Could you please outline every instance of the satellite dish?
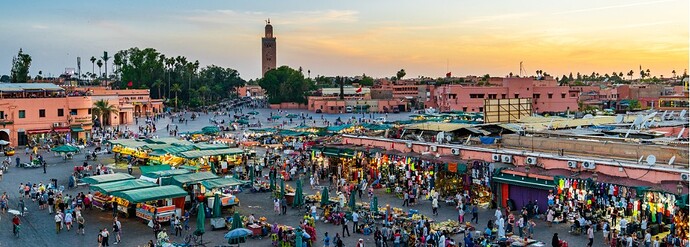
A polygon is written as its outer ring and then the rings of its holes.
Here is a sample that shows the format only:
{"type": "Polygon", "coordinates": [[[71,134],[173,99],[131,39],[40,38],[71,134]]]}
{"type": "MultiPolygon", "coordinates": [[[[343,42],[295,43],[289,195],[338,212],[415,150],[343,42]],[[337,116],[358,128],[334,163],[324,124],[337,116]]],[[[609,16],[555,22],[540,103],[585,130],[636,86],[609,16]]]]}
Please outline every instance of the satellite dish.
{"type": "Polygon", "coordinates": [[[687,109],[686,111],[685,109],[681,111],[678,118],[682,120],[683,119],[685,118],[685,114],[687,113],[687,109]]]}
{"type": "Polygon", "coordinates": [[[449,135],[446,135],[445,138],[447,142],[450,142],[452,139],[453,138],[449,135]]]}
{"type": "Polygon", "coordinates": [[[665,121],[668,113],[668,110],[666,110],[662,115],[661,120],[663,121],[664,119],[665,121]]]}
{"type": "Polygon", "coordinates": [[[637,115],[637,116],[633,122],[632,125],[632,127],[636,127],[640,125],[640,124],[644,122],[644,117],[641,115],[637,115]]]}
{"type": "Polygon", "coordinates": [[[672,156],[668,163],[668,165],[672,165],[675,160],[676,156],[674,156],[676,155],[672,156]]]}
{"type": "Polygon", "coordinates": [[[638,159],[638,163],[642,163],[641,162],[644,157],[644,155],[643,155],[638,159]]]}
{"type": "Polygon", "coordinates": [[[683,127],[679,133],[676,139],[680,139],[684,133],[685,131],[685,127],[683,127]]]}
{"type": "Polygon", "coordinates": [[[652,165],[656,164],[656,157],[653,155],[648,155],[646,161],[647,164],[651,166],[652,165]]]}
{"type": "Polygon", "coordinates": [[[585,119],[591,119],[595,117],[591,114],[587,114],[582,118],[585,119]]]}
{"type": "Polygon", "coordinates": [[[622,123],[624,119],[624,116],[622,115],[617,115],[615,119],[615,123],[618,124],[622,123]]]}

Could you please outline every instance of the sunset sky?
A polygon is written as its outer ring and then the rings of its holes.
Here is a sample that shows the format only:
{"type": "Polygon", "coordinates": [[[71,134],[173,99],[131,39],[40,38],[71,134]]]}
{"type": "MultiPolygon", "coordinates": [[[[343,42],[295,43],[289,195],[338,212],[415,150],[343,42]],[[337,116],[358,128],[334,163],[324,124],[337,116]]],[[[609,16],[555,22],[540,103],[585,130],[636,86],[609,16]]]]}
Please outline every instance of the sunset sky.
{"type": "Polygon", "coordinates": [[[60,74],[68,67],[76,67],[76,57],[82,56],[82,72],[92,71],[88,57],[102,55],[104,49],[112,53],[132,47],[152,47],[169,56],[183,55],[192,60],[199,60],[202,66],[213,64],[237,69],[245,80],[260,77],[260,39],[263,34],[264,20],[270,18],[277,38],[278,64],[311,71],[311,75],[360,75],[364,73],[376,77],[393,76],[398,69],[405,68],[408,77],[426,76],[441,77],[449,70],[455,75],[483,75],[504,76],[511,72],[518,74],[521,60],[530,75],[539,69],[556,76],[578,71],[582,74],[637,71],[640,66],[651,71],[652,75],[669,77],[674,69],[680,74],[688,68],[689,16],[689,0],[589,0],[567,1],[531,0],[482,1],[454,0],[422,1],[391,0],[345,1],[242,1],[238,0],[192,1],[175,0],[163,1],[122,0],[118,1],[73,1],[34,0],[28,1],[2,1],[0,20],[0,75],[10,73],[12,58],[21,47],[34,58],[30,73],[60,74]]]}

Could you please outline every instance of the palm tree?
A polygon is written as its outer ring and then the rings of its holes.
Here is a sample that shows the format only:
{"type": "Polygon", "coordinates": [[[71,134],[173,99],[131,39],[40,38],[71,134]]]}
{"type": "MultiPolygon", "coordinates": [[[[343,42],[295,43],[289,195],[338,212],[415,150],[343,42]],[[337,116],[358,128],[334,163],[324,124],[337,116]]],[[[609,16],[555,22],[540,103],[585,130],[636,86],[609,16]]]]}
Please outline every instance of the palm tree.
{"type": "Polygon", "coordinates": [[[161,88],[163,85],[163,81],[161,79],[157,79],[152,85],[152,87],[158,87],[158,98],[161,99],[162,97],[161,92],[161,88]]]}
{"type": "Polygon", "coordinates": [[[92,110],[93,115],[94,115],[98,116],[100,121],[101,121],[101,127],[105,126],[107,122],[108,125],[110,121],[105,121],[105,116],[108,116],[108,120],[111,113],[117,113],[118,109],[114,106],[109,104],[109,102],[105,100],[100,100],[95,102],[93,107],[92,110]]]}
{"type": "Polygon", "coordinates": [[[210,91],[208,87],[205,85],[204,85],[198,88],[198,90],[199,94],[201,95],[202,103],[203,105],[206,99],[206,94],[210,91]]]}
{"type": "Polygon", "coordinates": [[[646,76],[649,77],[651,76],[650,71],[650,69],[647,69],[646,72],[646,76]]]}
{"type": "Polygon", "coordinates": [[[176,84],[173,84],[170,90],[175,93],[175,108],[177,108],[178,104],[178,93],[182,91],[181,87],[180,87],[179,83],[174,83],[176,84]]]}
{"type": "Polygon", "coordinates": [[[632,79],[632,77],[634,74],[633,70],[630,70],[627,74],[630,78],[631,81],[632,79]]]}
{"type": "Polygon", "coordinates": [[[674,70],[672,70],[673,77],[675,80],[676,76],[676,73],[675,68],[674,70]]]}
{"type": "Polygon", "coordinates": [[[100,58],[97,62],[97,66],[99,67],[99,77],[103,76],[102,75],[102,73],[101,69],[103,65],[102,59],[101,61],[100,58]]]}
{"type": "Polygon", "coordinates": [[[92,74],[96,73],[95,72],[95,63],[97,59],[93,56],[90,58],[90,60],[92,63],[92,74]]]}
{"type": "Polygon", "coordinates": [[[105,67],[105,78],[106,84],[107,86],[108,74],[107,68],[108,60],[112,57],[109,57],[107,52],[105,50],[104,53],[102,57],[101,58],[103,59],[105,67]]]}

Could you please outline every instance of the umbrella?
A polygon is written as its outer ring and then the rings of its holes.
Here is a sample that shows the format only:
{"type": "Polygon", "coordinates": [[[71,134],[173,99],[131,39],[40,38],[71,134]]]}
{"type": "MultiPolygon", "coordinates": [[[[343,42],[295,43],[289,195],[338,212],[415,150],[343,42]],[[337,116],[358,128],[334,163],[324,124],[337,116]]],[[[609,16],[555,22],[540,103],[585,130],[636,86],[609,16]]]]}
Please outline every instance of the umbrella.
{"type": "Polygon", "coordinates": [[[281,118],[281,116],[277,115],[275,115],[271,117],[272,119],[276,120],[281,118]]]}
{"type": "Polygon", "coordinates": [[[354,211],[356,210],[356,196],[354,191],[353,193],[351,193],[349,202],[348,203],[351,210],[354,211]]]}
{"type": "Polygon", "coordinates": [[[206,220],[205,211],[205,207],[203,203],[204,202],[201,202],[198,207],[197,212],[197,217],[196,228],[197,228],[195,232],[199,233],[199,235],[203,234],[205,231],[205,218],[206,220]]]}
{"type": "Polygon", "coordinates": [[[240,119],[240,120],[235,121],[240,124],[248,125],[249,123],[249,121],[244,119],[240,119]]]}
{"type": "Polygon", "coordinates": [[[270,182],[269,180],[270,185],[270,189],[271,191],[275,191],[276,187],[275,189],[275,179],[273,175],[270,176],[270,182]]]}
{"type": "Polygon", "coordinates": [[[220,197],[218,193],[217,192],[214,196],[213,215],[214,218],[222,217],[221,208],[222,201],[221,203],[220,197]]]}
{"type": "Polygon", "coordinates": [[[244,228],[238,228],[229,231],[223,236],[227,239],[234,239],[248,236],[252,234],[252,231],[248,229],[244,228]]]}
{"type": "Polygon", "coordinates": [[[51,149],[52,152],[65,153],[75,153],[79,151],[79,148],[67,145],[62,145],[51,149]]]}
{"type": "Polygon", "coordinates": [[[303,193],[302,188],[302,184],[301,180],[297,180],[296,183],[296,187],[295,196],[293,202],[293,207],[298,208],[304,204],[303,193]]]}
{"type": "Polygon", "coordinates": [[[285,187],[284,180],[281,179],[280,184],[280,198],[282,199],[285,195],[285,187]]]}
{"type": "Polygon", "coordinates": [[[254,115],[258,115],[260,113],[256,111],[251,111],[246,114],[254,115]]]}
{"type": "Polygon", "coordinates": [[[205,126],[207,127],[203,127],[201,131],[202,131],[203,134],[215,134],[221,131],[220,130],[217,126],[205,126]]]}
{"type": "MultiPolygon", "coordinates": [[[[251,167],[249,173],[250,171],[250,181],[253,185],[255,178],[254,167],[251,167]]],[[[255,166],[259,164],[254,164],[255,166]]]]}
{"type": "Polygon", "coordinates": [[[11,143],[9,142],[4,140],[0,140],[0,145],[7,145],[11,143]]]}
{"type": "Polygon", "coordinates": [[[320,203],[322,207],[328,205],[329,201],[328,190],[328,188],[324,186],[324,187],[321,194],[321,199],[320,203]]]}
{"type": "Polygon", "coordinates": [[[376,213],[378,212],[378,199],[375,195],[372,199],[372,202],[370,204],[370,211],[376,213]]]}
{"type": "Polygon", "coordinates": [[[288,114],[287,113],[286,118],[296,118],[299,116],[296,114],[288,114]]]}
{"type": "Polygon", "coordinates": [[[211,163],[210,165],[209,163],[211,171],[213,174],[217,174],[217,173],[216,169],[215,164],[211,163]]]}
{"type": "Polygon", "coordinates": [[[243,225],[239,212],[235,212],[235,213],[233,216],[232,221],[231,230],[238,229],[243,227],[243,225]]]}

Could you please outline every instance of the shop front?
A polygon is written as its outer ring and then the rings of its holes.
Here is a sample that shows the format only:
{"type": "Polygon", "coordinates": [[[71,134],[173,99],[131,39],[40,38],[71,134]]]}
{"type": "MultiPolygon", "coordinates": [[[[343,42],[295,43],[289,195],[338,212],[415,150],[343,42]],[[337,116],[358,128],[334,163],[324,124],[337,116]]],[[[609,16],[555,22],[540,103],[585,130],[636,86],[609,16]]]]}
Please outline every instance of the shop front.
{"type": "Polygon", "coordinates": [[[166,186],[161,186],[124,191],[114,192],[113,196],[119,200],[118,206],[126,207],[128,211],[134,211],[137,217],[146,220],[151,220],[155,217],[160,222],[166,222],[171,219],[172,215],[182,215],[184,208],[185,198],[189,194],[184,190],[177,186],[171,185],[166,186]]]}
{"type": "Polygon", "coordinates": [[[518,210],[530,204],[537,204],[539,212],[544,212],[548,207],[547,199],[549,194],[556,187],[553,178],[545,176],[513,171],[504,170],[492,177],[496,190],[496,197],[502,208],[510,207],[511,211],[518,210]]]}

